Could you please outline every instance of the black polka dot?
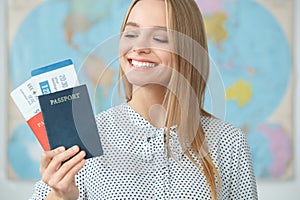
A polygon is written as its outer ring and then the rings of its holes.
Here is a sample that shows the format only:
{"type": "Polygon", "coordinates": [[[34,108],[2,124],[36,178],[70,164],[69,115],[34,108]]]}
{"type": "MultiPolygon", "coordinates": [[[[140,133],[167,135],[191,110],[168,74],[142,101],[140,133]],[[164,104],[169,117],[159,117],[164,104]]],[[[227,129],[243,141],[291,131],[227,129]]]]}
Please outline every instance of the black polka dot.
{"type": "MultiPolygon", "coordinates": [[[[80,191],[80,199],[199,199],[210,199],[211,193],[204,175],[187,157],[179,144],[175,126],[171,128],[170,141],[172,156],[168,157],[164,139],[165,129],[153,127],[150,123],[133,110],[127,103],[119,105],[97,115],[96,119],[104,152],[104,156],[88,159],[84,167],[76,176],[76,183],[80,191]]],[[[201,118],[212,158],[216,165],[221,177],[221,186],[217,190],[218,199],[257,199],[256,183],[253,171],[252,160],[248,144],[245,136],[240,130],[221,120],[205,117],[201,118]]],[[[44,182],[40,181],[35,184],[35,192],[30,199],[44,199],[51,189],[44,182]]],[[[193,159],[197,157],[192,153],[193,159]]]]}

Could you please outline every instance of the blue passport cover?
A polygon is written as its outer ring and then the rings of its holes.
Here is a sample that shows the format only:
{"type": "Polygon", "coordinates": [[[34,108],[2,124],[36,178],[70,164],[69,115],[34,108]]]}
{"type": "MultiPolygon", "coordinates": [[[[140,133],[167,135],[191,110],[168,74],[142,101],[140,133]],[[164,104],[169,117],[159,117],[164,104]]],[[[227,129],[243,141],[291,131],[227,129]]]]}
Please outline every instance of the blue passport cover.
{"type": "Polygon", "coordinates": [[[76,144],[80,147],[81,150],[85,150],[87,158],[103,155],[103,151],[100,138],[97,127],[88,92],[86,85],[81,85],[76,87],[44,95],[38,97],[50,146],[51,150],[61,146],[68,148],[76,144]]]}

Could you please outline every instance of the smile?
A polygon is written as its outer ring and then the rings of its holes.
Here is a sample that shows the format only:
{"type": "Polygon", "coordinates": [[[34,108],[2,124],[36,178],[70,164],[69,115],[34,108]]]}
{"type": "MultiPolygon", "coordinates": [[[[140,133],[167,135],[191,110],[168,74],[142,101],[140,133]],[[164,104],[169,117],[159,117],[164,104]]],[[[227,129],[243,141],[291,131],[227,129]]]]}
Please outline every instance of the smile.
{"type": "Polygon", "coordinates": [[[143,69],[153,68],[157,66],[157,64],[148,62],[144,62],[133,60],[131,60],[131,63],[132,67],[136,68],[143,69]]]}

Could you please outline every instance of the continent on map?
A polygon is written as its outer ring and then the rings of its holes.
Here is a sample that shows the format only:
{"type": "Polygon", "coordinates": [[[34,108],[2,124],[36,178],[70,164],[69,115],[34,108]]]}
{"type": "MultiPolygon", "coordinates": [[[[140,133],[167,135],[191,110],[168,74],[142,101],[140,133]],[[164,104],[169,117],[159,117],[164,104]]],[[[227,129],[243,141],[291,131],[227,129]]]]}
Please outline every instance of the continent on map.
{"type": "Polygon", "coordinates": [[[83,65],[83,69],[85,73],[91,81],[92,82],[94,86],[101,86],[103,90],[102,89],[102,93],[103,97],[107,97],[109,90],[113,84],[114,79],[115,75],[115,71],[112,67],[106,66],[106,65],[100,58],[95,55],[89,55],[83,65]]]}
{"type": "Polygon", "coordinates": [[[225,28],[224,25],[227,19],[227,17],[225,13],[217,12],[210,16],[207,16],[204,18],[205,22],[206,30],[208,38],[209,39],[213,42],[217,44],[227,39],[228,37],[228,33],[225,28]]]}
{"type": "Polygon", "coordinates": [[[79,46],[76,44],[74,44],[73,40],[74,34],[82,32],[86,32],[91,28],[103,18],[108,15],[109,10],[108,8],[111,4],[112,3],[108,0],[101,0],[101,4],[100,5],[98,0],[85,0],[83,4],[81,0],[71,0],[71,4],[69,4],[70,7],[67,15],[65,18],[63,25],[64,32],[67,44],[68,44],[72,47],[77,50],[79,50],[79,46]]]}
{"type": "Polygon", "coordinates": [[[224,7],[225,4],[228,3],[233,3],[237,0],[214,0],[210,1],[204,0],[196,0],[196,1],[198,4],[202,13],[205,15],[210,15],[217,12],[225,12],[226,14],[227,10],[224,7]]]}
{"type": "Polygon", "coordinates": [[[292,143],[288,135],[284,129],[282,125],[274,123],[270,124],[270,123],[267,124],[263,123],[265,124],[260,124],[257,126],[257,130],[267,138],[268,138],[269,144],[269,148],[272,153],[272,163],[268,166],[270,175],[272,177],[278,178],[283,176],[286,172],[286,170],[292,158],[292,143]]]}
{"type": "Polygon", "coordinates": [[[252,89],[251,84],[243,80],[239,80],[233,85],[229,87],[226,91],[226,99],[229,100],[234,100],[237,102],[238,106],[242,107],[244,106],[251,100],[252,96],[252,89]]]}

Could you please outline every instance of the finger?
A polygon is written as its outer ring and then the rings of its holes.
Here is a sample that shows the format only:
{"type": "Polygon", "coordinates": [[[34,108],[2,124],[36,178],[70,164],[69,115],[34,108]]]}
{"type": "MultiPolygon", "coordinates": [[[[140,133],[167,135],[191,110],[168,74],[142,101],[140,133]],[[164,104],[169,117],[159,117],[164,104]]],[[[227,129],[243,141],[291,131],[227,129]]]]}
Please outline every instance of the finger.
{"type": "Polygon", "coordinates": [[[52,160],[49,164],[49,166],[48,168],[55,171],[59,169],[63,162],[64,162],[68,160],[78,153],[80,150],[78,146],[76,145],[74,145],[74,146],[61,153],[54,156],[52,160]]]}
{"type": "Polygon", "coordinates": [[[81,170],[85,163],[85,160],[83,159],[78,163],[66,174],[62,180],[50,188],[54,189],[52,190],[59,193],[63,192],[64,193],[70,193],[75,194],[76,192],[72,189],[76,188],[77,189],[77,194],[79,192],[75,182],[75,175],[81,170]]]}
{"type": "Polygon", "coordinates": [[[51,177],[59,168],[62,164],[62,162],[63,162],[69,159],[73,156],[79,151],[79,147],[76,145],[54,156],[51,161],[47,167],[44,171],[43,176],[43,180],[46,182],[51,179],[51,177]]]}
{"type": "Polygon", "coordinates": [[[40,172],[42,175],[49,164],[50,162],[53,158],[55,156],[64,151],[65,151],[65,147],[61,146],[62,147],[59,147],[53,150],[49,151],[44,151],[41,156],[40,168],[40,172]]]}
{"type": "Polygon", "coordinates": [[[81,170],[85,163],[86,162],[84,158],[83,160],[82,160],[79,162],[71,169],[69,171],[63,178],[61,181],[61,184],[66,185],[64,184],[71,183],[73,180],[75,183],[75,175],[81,170]]]}
{"type": "Polygon", "coordinates": [[[86,155],[84,151],[82,151],[66,162],[59,168],[53,176],[52,174],[51,181],[50,179],[48,183],[50,186],[54,186],[63,180],[65,176],[69,177],[67,180],[69,184],[71,183],[70,180],[71,182],[74,178],[75,174],[81,169],[84,164],[85,160],[84,159],[85,155],[86,155]],[[72,177],[73,179],[71,179],[72,177]]]}

